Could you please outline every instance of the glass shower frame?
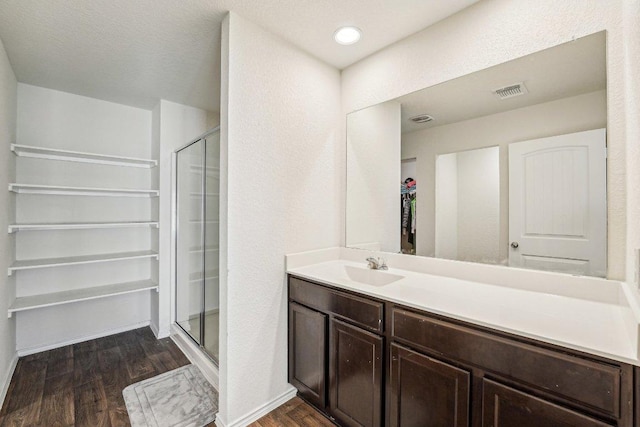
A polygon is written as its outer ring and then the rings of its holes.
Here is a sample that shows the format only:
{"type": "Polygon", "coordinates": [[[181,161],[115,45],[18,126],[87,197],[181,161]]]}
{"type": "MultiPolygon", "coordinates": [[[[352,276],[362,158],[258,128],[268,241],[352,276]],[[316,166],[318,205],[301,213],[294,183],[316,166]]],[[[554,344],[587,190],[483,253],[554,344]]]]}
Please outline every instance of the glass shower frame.
{"type": "Polygon", "coordinates": [[[174,323],[192,339],[208,357],[218,364],[219,318],[219,294],[219,201],[220,159],[219,128],[215,128],[175,151],[174,165],[175,169],[174,217],[175,237],[175,274],[174,323]],[[213,301],[218,307],[218,314],[207,314],[207,303],[213,301]],[[200,179],[193,181],[193,176],[199,173],[192,170],[200,170],[200,179]],[[217,186],[207,182],[211,178],[218,183],[217,186]],[[189,169],[186,174],[181,173],[186,165],[189,169]],[[187,180],[186,187],[180,179],[187,180]],[[218,273],[211,276],[210,270],[218,273]],[[212,246],[210,236],[215,239],[212,246]],[[208,175],[211,169],[215,174],[208,175]],[[206,317],[211,315],[211,322],[206,317]],[[197,197],[195,202],[190,199],[197,197]],[[196,256],[201,251],[201,257],[196,256]],[[215,258],[210,255],[215,254],[215,258]]]}

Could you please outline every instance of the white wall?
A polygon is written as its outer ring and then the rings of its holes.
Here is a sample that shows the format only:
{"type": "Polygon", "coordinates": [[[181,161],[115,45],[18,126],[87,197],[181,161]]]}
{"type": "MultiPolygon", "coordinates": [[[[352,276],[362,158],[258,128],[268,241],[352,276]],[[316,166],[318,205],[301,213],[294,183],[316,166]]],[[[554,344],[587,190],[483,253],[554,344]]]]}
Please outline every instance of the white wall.
{"type": "Polygon", "coordinates": [[[415,178],[416,174],[416,164],[415,159],[403,159],[401,162],[401,182],[403,183],[408,178],[415,178]]]}
{"type": "Polygon", "coordinates": [[[431,248],[436,257],[473,262],[499,263],[499,213],[500,209],[499,152],[498,147],[486,148],[439,155],[435,159],[435,183],[429,186],[435,185],[435,247],[431,248]]]}
{"type": "MultiPolygon", "coordinates": [[[[640,21],[640,0],[632,0],[624,3],[622,24],[625,36],[623,47],[625,51],[624,61],[624,70],[626,77],[624,84],[626,120],[626,137],[628,142],[626,163],[627,175],[627,182],[630,188],[636,188],[640,178],[640,124],[640,82],[636,75],[640,66],[640,21]]],[[[639,284],[638,278],[640,271],[640,255],[637,251],[640,246],[640,221],[630,220],[627,225],[627,280],[639,284]]],[[[627,217],[635,219],[640,218],[640,192],[631,190],[627,196],[627,217]]]]}
{"type": "Polygon", "coordinates": [[[15,242],[13,234],[6,234],[7,226],[14,222],[15,202],[15,196],[6,190],[8,183],[13,182],[15,177],[15,164],[13,156],[10,152],[10,144],[15,142],[16,128],[17,90],[17,82],[3,45],[0,39],[0,149],[2,153],[0,157],[0,217],[0,271],[2,279],[0,284],[0,406],[2,405],[16,359],[16,352],[15,319],[8,319],[5,315],[15,296],[15,283],[14,276],[8,277],[4,273],[14,259],[15,242]]]}
{"type": "MultiPolygon", "coordinates": [[[[450,259],[458,259],[458,161],[456,153],[439,155],[435,157],[436,167],[435,183],[425,183],[425,187],[435,185],[435,246],[428,249],[434,252],[436,257],[450,259]]],[[[423,255],[423,250],[421,245],[417,244],[416,247],[418,255],[423,255]]],[[[418,227],[418,220],[416,219],[417,242],[421,231],[418,227]]],[[[416,217],[419,209],[419,196],[416,200],[416,217]]]]}
{"type": "MultiPolygon", "coordinates": [[[[22,144],[143,158],[151,158],[151,111],[24,84],[18,84],[17,127],[17,143],[22,144]]],[[[147,324],[150,320],[149,291],[17,313],[17,349],[24,353],[147,324]]],[[[142,221],[157,219],[156,204],[148,198],[137,198],[31,195],[22,194],[16,197],[16,223],[59,222],[142,221]]],[[[21,231],[16,234],[16,259],[28,259],[149,250],[155,229],[148,228],[120,229],[37,231],[21,231]]],[[[155,261],[143,259],[22,271],[16,273],[17,296],[24,296],[148,279],[155,266],[155,261]]],[[[16,181],[22,183],[113,188],[151,188],[153,172],[148,169],[56,161],[19,157],[16,161],[16,181]]]]}
{"type": "Polygon", "coordinates": [[[344,169],[344,145],[340,143],[340,72],[231,12],[223,24],[222,49],[222,193],[221,301],[221,312],[220,419],[226,426],[242,422],[242,417],[281,396],[292,392],[287,380],[287,295],[285,277],[284,254],[333,246],[341,242],[341,179],[344,169]]]}
{"type": "Polygon", "coordinates": [[[479,2],[464,10],[343,70],[342,75],[342,110],[347,113],[372,105],[485,68],[603,30],[607,30],[608,116],[609,168],[608,172],[609,234],[612,244],[608,246],[609,278],[625,278],[625,264],[635,263],[633,249],[640,246],[640,227],[633,226],[627,231],[627,212],[640,212],[640,195],[627,194],[627,183],[632,186],[640,168],[640,156],[636,155],[638,138],[627,138],[638,134],[637,108],[639,96],[636,79],[640,39],[637,27],[640,6],[638,0],[567,0],[560,2],[552,0],[528,1],[489,0],[479,2]]]}
{"type": "Polygon", "coordinates": [[[347,125],[347,167],[346,236],[347,246],[360,247],[364,244],[376,244],[382,251],[395,252],[400,251],[400,195],[401,175],[400,171],[401,115],[400,104],[396,102],[388,102],[355,112],[349,115],[347,125]]]}
{"type": "Polygon", "coordinates": [[[167,101],[162,99],[153,110],[153,148],[159,159],[158,178],[160,195],[159,200],[159,218],[160,226],[157,245],[159,253],[159,291],[157,295],[153,295],[151,303],[152,309],[151,323],[153,331],[160,337],[168,336],[171,319],[172,301],[172,285],[174,276],[174,256],[172,233],[172,189],[175,182],[175,171],[173,167],[172,153],[176,150],[218,124],[218,117],[204,110],[167,101]]]}
{"type": "Polygon", "coordinates": [[[459,260],[476,262],[497,263],[501,261],[499,257],[500,207],[499,150],[498,146],[480,149],[470,150],[457,153],[457,223],[458,251],[457,255],[459,260]]]}
{"type": "MultiPolygon", "coordinates": [[[[499,146],[500,212],[499,230],[498,234],[500,245],[496,260],[508,260],[508,145],[514,142],[599,128],[607,127],[606,114],[607,106],[604,90],[491,115],[414,132],[402,134],[402,158],[415,157],[417,162],[417,176],[420,196],[417,200],[417,243],[418,255],[433,256],[435,252],[435,187],[433,183],[436,178],[435,160],[438,155],[484,147],[499,146]]],[[[613,258],[610,262],[611,269],[621,268],[620,263],[624,260],[613,258]]],[[[612,244],[619,235],[615,234],[609,238],[612,244]]]]}

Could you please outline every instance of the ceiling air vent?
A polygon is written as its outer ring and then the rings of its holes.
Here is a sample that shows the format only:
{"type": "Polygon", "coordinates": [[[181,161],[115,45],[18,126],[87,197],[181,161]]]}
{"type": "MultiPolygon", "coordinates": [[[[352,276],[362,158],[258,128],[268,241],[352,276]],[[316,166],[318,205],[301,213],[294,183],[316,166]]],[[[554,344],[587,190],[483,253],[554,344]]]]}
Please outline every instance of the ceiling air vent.
{"type": "Polygon", "coordinates": [[[514,84],[493,90],[493,92],[501,99],[506,99],[526,94],[529,92],[523,82],[514,84]]]}
{"type": "Polygon", "coordinates": [[[425,123],[433,121],[435,119],[431,116],[426,114],[420,114],[422,115],[415,116],[410,118],[410,120],[416,123],[425,123]]]}

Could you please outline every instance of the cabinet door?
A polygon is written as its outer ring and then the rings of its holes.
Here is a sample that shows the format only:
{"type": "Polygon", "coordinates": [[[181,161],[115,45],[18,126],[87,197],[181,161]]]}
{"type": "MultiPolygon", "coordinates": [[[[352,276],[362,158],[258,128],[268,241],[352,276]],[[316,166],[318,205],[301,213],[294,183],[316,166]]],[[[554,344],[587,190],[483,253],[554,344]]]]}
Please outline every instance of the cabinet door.
{"type": "Polygon", "coordinates": [[[289,381],[298,389],[301,396],[324,411],[326,404],[326,365],[327,343],[327,315],[309,309],[294,303],[290,303],[289,318],[289,381]]]}
{"type": "Polygon", "coordinates": [[[605,427],[611,425],[573,411],[536,397],[486,379],[483,382],[483,427],[566,427],[570,426],[591,427],[605,427]]]}
{"type": "Polygon", "coordinates": [[[357,426],[372,427],[381,425],[383,357],[383,338],[332,318],[331,322],[330,367],[330,388],[329,409],[340,425],[350,427],[357,426]]]}
{"type": "Polygon", "coordinates": [[[463,370],[392,343],[391,348],[391,362],[389,408],[390,426],[395,427],[467,427],[469,423],[469,413],[470,373],[463,370]]]}

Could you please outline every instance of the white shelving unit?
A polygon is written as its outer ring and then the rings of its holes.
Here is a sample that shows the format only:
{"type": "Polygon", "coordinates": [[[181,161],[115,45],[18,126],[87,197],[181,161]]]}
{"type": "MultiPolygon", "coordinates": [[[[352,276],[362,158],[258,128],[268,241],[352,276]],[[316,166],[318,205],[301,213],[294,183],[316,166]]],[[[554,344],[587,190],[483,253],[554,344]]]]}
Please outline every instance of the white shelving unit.
{"type": "Polygon", "coordinates": [[[66,230],[89,229],[120,228],[143,227],[147,226],[151,227],[158,228],[159,224],[157,221],[131,221],[127,222],[95,222],[73,223],[49,223],[27,224],[15,224],[9,225],[8,230],[9,233],[13,233],[19,231],[31,231],[54,230],[66,230]]]}
{"type": "Polygon", "coordinates": [[[152,159],[146,159],[81,152],[66,150],[15,144],[11,144],[11,149],[16,156],[56,160],[89,163],[142,168],[151,168],[157,166],[157,161],[152,159]]]}
{"type": "MultiPolygon", "coordinates": [[[[203,196],[203,193],[196,192],[192,192],[191,194],[190,192],[190,197],[194,198],[197,197],[201,197],[203,196]]],[[[219,195],[218,193],[208,192],[204,194],[206,196],[212,197],[216,196],[220,196],[219,195]]]]}
{"type": "Polygon", "coordinates": [[[29,194],[69,195],[80,196],[98,196],[121,197],[156,197],[160,194],[158,190],[122,189],[102,188],[80,187],[62,186],[40,185],[12,183],[9,186],[9,190],[16,193],[29,194]]]}
{"type": "MultiPolygon", "coordinates": [[[[151,290],[158,290],[158,285],[148,277],[132,281],[135,277],[130,278],[114,274],[113,280],[119,283],[98,286],[94,283],[76,283],[72,286],[62,286],[58,277],[57,290],[73,287],[78,289],[51,292],[46,283],[29,283],[29,289],[41,289],[42,293],[36,295],[20,296],[20,280],[32,280],[30,275],[21,275],[19,271],[103,263],[126,260],[158,260],[158,252],[151,250],[126,252],[128,244],[125,239],[116,252],[106,253],[95,253],[87,255],[56,257],[55,248],[47,254],[54,257],[17,260],[8,268],[8,275],[16,275],[18,279],[16,292],[18,296],[8,310],[9,317],[18,312],[127,294],[151,290]]],[[[112,176],[109,169],[95,169],[108,183],[118,176],[119,167],[152,169],[158,165],[157,160],[83,152],[17,144],[13,144],[10,149],[18,157],[105,165],[114,167],[112,176]]],[[[8,190],[17,193],[18,197],[23,194],[85,197],[89,196],[139,198],[151,198],[159,196],[159,190],[28,184],[18,182],[9,184],[8,190]]],[[[20,231],[52,231],[129,228],[134,227],[147,227],[158,228],[159,223],[155,221],[106,221],[102,222],[91,222],[21,223],[8,225],[8,233],[14,233],[20,231]]],[[[66,209],[67,200],[63,199],[47,201],[46,207],[52,204],[59,209],[66,209]]],[[[76,175],[80,181],[87,169],[80,169],[76,166],[76,175]]],[[[100,252],[101,242],[98,239],[92,247],[96,252],[100,252]]],[[[27,174],[21,180],[31,180],[35,175],[27,174]]],[[[138,178],[137,183],[142,187],[145,181],[138,178]]],[[[35,164],[24,163],[33,169],[35,164]]],[[[31,210],[37,201],[31,201],[31,210]]],[[[142,171],[135,176],[141,177],[142,171]]]]}
{"type": "Polygon", "coordinates": [[[204,168],[206,171],[219,172],[220,168],[216,166],[208,166],[204,167],[201,165],[193,165],[193,164],[189,166],[190,170],[197,172],[201,172],[204,168]]]}
{"type": "Polygon", "coordinates": [[[200,253],[207,252],[205,253],[215,252],[219,251],[219,247],[208,247],[202,248],[195,247],[189,249],[189,253],[200,253]]]}
{"type": "Polygon", "coordinates": [[[58,305],[90,300],[149,290],[158,290],[158,284],[150,280],[139,281],[113,284],[60,292],[21,297],[16,298],[14,302],[9,308],[8,313],[8,318],[12,317],[13,313],[58,305]]]}
{"type": "Polygon", "coordinates": [[[93,255],[53,258],[25,260],[19,260],[14,262],[8,269],[9,277],[15,271],[74,265],[88,264],[115,261],[126,260],[149,258],[159,259],[157,252],[151,251],[138,251],[136,252],[127,252],[93,255]]]}

